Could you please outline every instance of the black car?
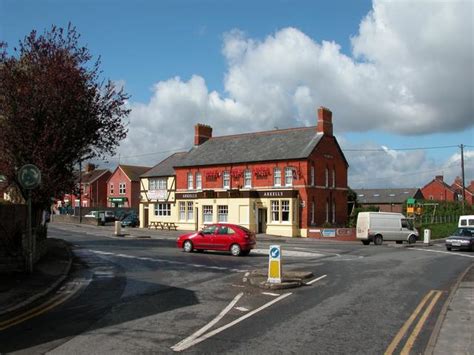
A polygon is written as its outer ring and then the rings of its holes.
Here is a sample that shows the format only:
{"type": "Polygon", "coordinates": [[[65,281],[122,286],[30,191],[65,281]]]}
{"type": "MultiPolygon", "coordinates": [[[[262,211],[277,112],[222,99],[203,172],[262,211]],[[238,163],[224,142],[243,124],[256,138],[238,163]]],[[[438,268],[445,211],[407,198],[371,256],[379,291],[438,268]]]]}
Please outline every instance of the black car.
{"type": "Polygon", "coordinates": [[[137,227],[139,224],[139,219],[137,215],[133,214],[128,214],[121,222],[121,226],[124,227],[137,227]]]}
{"type": "Polygon", "coordinates": [[[474,228],[458,228],[451,236],[447,238],[445,242],[446,248],[449,252],[452,248],[463,250],[461,249],[474,251],[474,228]]]}

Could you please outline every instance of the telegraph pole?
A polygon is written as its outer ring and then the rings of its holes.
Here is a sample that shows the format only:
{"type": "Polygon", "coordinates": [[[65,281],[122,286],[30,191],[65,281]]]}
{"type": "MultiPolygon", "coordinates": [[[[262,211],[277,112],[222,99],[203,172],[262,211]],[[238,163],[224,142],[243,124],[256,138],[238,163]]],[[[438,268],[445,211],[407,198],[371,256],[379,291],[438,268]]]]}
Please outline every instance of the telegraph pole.
{"type": "Polygon", "coordinates": [[[463,151],[464,145],[462,144],[460,145],[461,153],[461,160],[462,178],[462,195],[463,199],[462,208],[463,213],[464,213],[465,205],[465,179],[464,160],[464,156],[463,151]]]}
{"type": "Polygon", "coordinates": [[[80,158],[79,163],[79,222],[82,223],[82,184],[82,161],[80,158]]]}

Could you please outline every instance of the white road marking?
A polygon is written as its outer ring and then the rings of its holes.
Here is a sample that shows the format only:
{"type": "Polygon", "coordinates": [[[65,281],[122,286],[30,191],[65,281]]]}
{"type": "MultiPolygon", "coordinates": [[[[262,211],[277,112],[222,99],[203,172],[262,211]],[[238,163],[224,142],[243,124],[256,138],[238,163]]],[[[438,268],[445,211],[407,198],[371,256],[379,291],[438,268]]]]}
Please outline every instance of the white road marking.
{"type": "Polygon", "coordinates": [[[430,252],[448,254],[448,255],[466,257],[470,258],[474,258],[474,255],[470,255],[461,253],[458,253],[450,251],[444,251],[428,249],[416,248],[408,248],[408,250],[414,250],[430,252]]]}
{"type": "Polygon", "coordinates": [[[184,350],[201,342],[239,323],[257,313],[265,309],[278,302],[293,294],[291,293],[286,293],[275,299],[248,313],[225,325],[214,330],[209,333],[202,336],[186,343],[184,343],[179,346],[177,344],[171,348],[175,351],[180,351],[184,350]]]}
{"type": "Polygon", "coordinates": [[[242,312],[247,312],[250,310],[244,307],[236,307],[234,308],[242,312]]]}
{"type": "Polygon", "coordinates": [[[281,295],[279,294],[267,292],[262,292],[262,294],[271,296],[276,297],[281,295]]]}
{"type": "Polygon", "coordinates": [[[308,285],[310,285],[328,276],[326,275],[322,275],[324,276],[321,276],[306,283],[308,285]]]}
{"type": "Polygon", "coordinates": [[[206,325],[191,335],[175,345],[170,348],[176,351],[180,351],[185,349],[188,347],[187,344],[191,343],[197,338],[204,333],[213,326],[225,316],[235,305],[238,301],[243,295],[243,291],[234,297],[234,298],[219,314],[219,315],[206,325]]]}
{"type": "Polygon", "coordinates": [[[120,257],[130,259],[144,260],[154,262],[158,262],[179,265],[186,265],[191,266],[197,268],[211,269],[218,270],[226,270],[239,273],[243,272],[247,272],[248,270],[230,268],[214,266],[210,266],[201,264],[189,264],[184,262],[155,258],[146,257],[142,257],[124,254],[118,254],[96,250],[88,250],[93,253],[101,255],[120,257]]]}

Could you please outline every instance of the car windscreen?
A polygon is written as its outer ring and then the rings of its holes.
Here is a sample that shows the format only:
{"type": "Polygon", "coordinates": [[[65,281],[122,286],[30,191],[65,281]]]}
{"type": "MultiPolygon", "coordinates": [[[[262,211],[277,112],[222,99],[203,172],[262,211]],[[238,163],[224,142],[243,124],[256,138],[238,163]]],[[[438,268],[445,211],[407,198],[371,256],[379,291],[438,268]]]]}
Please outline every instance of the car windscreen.
{"type": "Polygon", "coordinates": [[[470,237],[474,235],[474,227],[473,229],[467,228],[458,228],[454,234],[452,235],[455,236],[461,236],[470,237]]]}

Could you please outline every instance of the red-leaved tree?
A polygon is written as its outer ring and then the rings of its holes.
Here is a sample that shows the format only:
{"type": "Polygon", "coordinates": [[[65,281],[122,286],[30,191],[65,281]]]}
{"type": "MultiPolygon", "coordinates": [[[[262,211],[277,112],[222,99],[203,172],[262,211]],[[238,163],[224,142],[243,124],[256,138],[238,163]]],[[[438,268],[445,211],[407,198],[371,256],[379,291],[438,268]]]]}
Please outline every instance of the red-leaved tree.
{"type": "Polygon", "coordinates": [[[60,196],[73,190],[75,183],[74,171],[79,161],[113,155],[119,142],[126,137],[127,131],[125,120],[130,111],[126,104],[128,97],[122,89],[118,90],[111,81],[101,81],[100,58],[94,61],[88,49],[79,45],[79,34],[70,24],[66,30],[55,26],[41,35],[34,30],[18,44],[20,45],[8,54],[6,43],[0,43],[0,175],[5,175],[8,181],[17,185],[24,196],[26,192],[21,190],[17,180],[17,170],[25,164],[35,164],[42,171],[42,185],[32,193],[34,203],[48,206],[52,196],[60,196]]]}

